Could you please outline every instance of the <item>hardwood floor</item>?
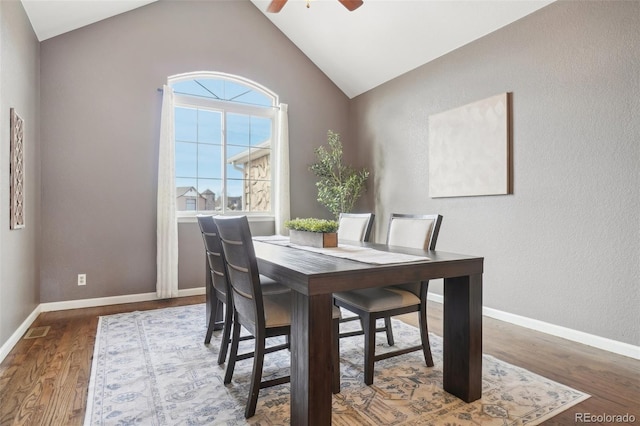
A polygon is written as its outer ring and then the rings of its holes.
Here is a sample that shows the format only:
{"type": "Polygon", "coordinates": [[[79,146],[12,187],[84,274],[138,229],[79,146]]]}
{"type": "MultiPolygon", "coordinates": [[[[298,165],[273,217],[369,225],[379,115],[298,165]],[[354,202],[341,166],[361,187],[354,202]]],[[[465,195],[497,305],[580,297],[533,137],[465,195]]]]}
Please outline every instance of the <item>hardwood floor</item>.
{"type": "MultiPolygon", "coordinates": [[[[0,365],[0,425],[79,425],[83,423],[92,355],[99,316],[138,310],[144,310],[204,302],[204,295],[177,299],[44,313],[39,316],[31,327],[50,326],[47,336],[31,339],[22,339],[0,365]]],[[[592,397],[549,420],[544,424],[574,424],[576,413],[589,413],[593,415],[635,415],[635,424],[640,424],[640,361],[618,355],[484,317],[484,352],[508,362],[587,393],[592,397]]],[[[429,303],[429,331],[442,335],[442,306],[435,303],[429,303]]],[[[416,316],[402,316],[404,321],[417,325],[416,316]]]]}

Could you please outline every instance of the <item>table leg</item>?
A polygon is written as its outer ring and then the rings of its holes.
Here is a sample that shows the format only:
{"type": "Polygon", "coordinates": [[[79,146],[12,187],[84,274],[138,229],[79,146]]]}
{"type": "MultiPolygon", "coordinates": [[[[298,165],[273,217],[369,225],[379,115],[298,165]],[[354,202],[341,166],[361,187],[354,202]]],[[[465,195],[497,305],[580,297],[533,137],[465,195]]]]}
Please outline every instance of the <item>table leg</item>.
{"type": "Polygon", "coordinates": [[[482,274],[450,278],[445,279],[444,287],[443,364],[443,385],[445,390],[467,402],[471,402],[481,398],[482,382],[482,274]]]}
{"type": "Polygon", "coordinates": [[[291,346],[291,424],[296,426],[311,425],[331,425],[332,381],[332,358],[331,354],[332,340],[332,295],[328,294],[313,296],[309,296],[293,291],[292,327],[291,346]]]}

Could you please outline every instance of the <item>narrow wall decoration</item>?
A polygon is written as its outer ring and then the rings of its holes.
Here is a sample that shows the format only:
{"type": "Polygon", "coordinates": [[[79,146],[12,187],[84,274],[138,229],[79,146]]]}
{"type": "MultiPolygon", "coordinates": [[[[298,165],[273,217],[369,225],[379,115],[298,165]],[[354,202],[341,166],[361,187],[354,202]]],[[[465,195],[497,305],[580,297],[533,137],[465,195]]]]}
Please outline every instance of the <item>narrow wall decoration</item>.
{"type": "Polygon", "coordinates": [[[442,197],[493,195],[512,194],[511,147],[511,97],[509,93],[504,93],[447,111],[429,116],[429,194],[431,198],[442,197]]]}
{"type": "Polygon", "coordinates": [[[24,166],[24,123],[21,117],[15,111],[13,107],[10,110],[10,229],[20,229],[25,227],[24,198],[24,177],[25,173],[24,166]]]}

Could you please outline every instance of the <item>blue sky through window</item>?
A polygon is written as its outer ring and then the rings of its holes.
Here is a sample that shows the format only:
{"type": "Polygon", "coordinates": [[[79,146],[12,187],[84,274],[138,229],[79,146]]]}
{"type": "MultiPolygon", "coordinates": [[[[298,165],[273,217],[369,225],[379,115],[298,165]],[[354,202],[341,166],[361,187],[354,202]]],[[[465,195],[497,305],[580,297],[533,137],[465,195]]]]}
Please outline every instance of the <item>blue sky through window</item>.
{"type": "MultiPolygon", "coordinates": [[[[273,120],[272,115],[265,116],[253,115],[243,112],[224,111],[227,107],[212,103],[210,107],[198,103],[188,106],[176,106],[175,111],[175,149],[176,187],[194,187],[199,194],[214,194],[215,210],[238,209],[252,210],[250,197],[245,194],[248,182],[265,181],[266,188],[270,188],[271,176],[257,175],[250,170],[252,166],[258,167],[258,163],[270,155],[273,120]],[[223,191],[225,192],[227,205],[223,206],[223,191]]],[[[273,98],[240,83],[219,79],[195,79],[171,84],[175,93],[208,98],[218,101],[222,101],[256,105],[272,108],[274,104],[273,98]]],[[[205,210],[199,203],[196,210],[205,210]]]]}
{"type": "Polygon", "coordinates": [[[204,78],[177,82],[171,85],[175,93],[184,94],[226,101],[242,103],[260,106],[272,106],[273,102],[272,98],[245,85],[232,81],[217,79],[208,79],[204,78]]]}

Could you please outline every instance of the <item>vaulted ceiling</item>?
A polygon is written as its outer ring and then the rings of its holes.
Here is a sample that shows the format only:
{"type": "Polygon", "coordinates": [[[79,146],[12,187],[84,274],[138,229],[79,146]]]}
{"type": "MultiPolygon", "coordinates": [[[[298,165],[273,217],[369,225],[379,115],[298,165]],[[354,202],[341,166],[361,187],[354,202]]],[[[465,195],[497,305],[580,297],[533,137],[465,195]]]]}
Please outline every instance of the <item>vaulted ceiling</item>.
{"type": "MultiPolygon", "coordinates": [[[[553,2],[553,0],[365,0],[364,4],[351,13],[336,0],[290,0],[278,14],[266,13],[269,0],[250,0],[253,4],[323,71],[348,97],[352,98],[381,84],[513,22],[553,2]]],[[[153,2],[153,0],[22,0],[37,37],[41,41],[153,2]]]]}

